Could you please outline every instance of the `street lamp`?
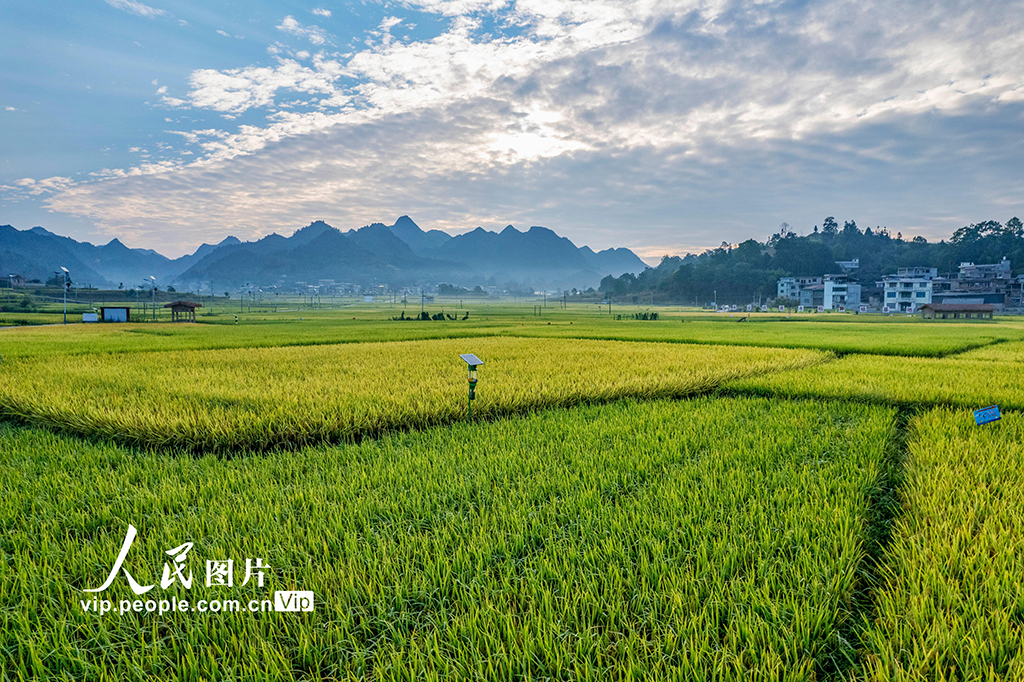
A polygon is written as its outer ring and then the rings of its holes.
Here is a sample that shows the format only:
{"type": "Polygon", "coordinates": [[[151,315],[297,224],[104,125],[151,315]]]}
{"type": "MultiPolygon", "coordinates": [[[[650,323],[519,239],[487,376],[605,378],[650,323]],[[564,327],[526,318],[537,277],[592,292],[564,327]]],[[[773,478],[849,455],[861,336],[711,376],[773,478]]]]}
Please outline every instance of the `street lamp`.
{"type": "Polygon", "coordinates": [[[472,401],[475,400],[475,390],[477,383],[477,367],[483,364],[483,361],[473,354],[461,354],[460,358],[464,360],[468,366],[469,395],[468,396],[468,419],[472,420],[472,401]]]}
{"type": "Polygon", "coordinates": [[[56,274],[62,278],[64,292],[63,299],[63,324],[67,324],[67,293],[71,283],[69,272],[65,267],[61,266],[59,270],[63,271],[56,274]]]}
{"type": "Polygon", "coordinates": [[[156,305],[155,300],[156,282],[155,277],[151,276],[149,278],[152,289],[153,307],[153,321],[156,322],[156,305]]]}

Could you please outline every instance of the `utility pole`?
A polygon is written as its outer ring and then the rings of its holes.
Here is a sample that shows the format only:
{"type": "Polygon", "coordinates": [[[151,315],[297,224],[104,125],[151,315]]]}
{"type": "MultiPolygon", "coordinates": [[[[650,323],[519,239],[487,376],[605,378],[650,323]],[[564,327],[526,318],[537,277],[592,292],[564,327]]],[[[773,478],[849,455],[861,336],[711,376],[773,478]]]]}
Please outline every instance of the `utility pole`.
{"type": "Polygon", "coordinates": [[[63,295],[63,324],[67,325],[67,293],[70,283],[69,271],[65,267],[61,266],[61,275],[64,292],[63,295]]]}

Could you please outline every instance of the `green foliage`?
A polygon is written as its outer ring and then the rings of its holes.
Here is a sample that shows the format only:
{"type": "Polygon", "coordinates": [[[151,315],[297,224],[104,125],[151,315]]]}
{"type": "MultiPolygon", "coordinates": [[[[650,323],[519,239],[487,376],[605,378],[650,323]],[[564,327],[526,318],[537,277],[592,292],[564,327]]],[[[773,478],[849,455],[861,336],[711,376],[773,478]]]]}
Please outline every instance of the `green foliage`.
{"type": "Polygon", "coordinates": [[[689,254],[683,259],[667,259],[657,268],[640,275],[626,274],[619,278],[605,277],[600,289],[621,296],[651,291],[659,291],[661,300],[702,305],[714,300],[716,290],[718,303],[748,303],[754,296],[775,297],[778,278],[784,276],[817,276],[837,272],[836,261],[859,259],[861,264],[855,275],[864,283],[869,284],[901,267],[924,266],[946,269],[950,264],[968,261],[979,263],[999,262],[1005,255],[1019,268],[1024,261],[1024,224],[1015,216],[1004,225],[996,221],[986,221],[959,228],[948,242],[929,243],[921,237],[905,242],[900,234],[894,239],[885,227],[861,230],[854,221],[846,221],[841,231],[833,216],[825,219],[824,230],[799,237],[786,226],[763,243],[751,239],[737,245],[726,244],[698,255],[689,254]]]}
{"type": "Polygon", "coordinates": [[[625,315],[617,314],[615,318],[617,320],[627,319],[628,320],[632,320],[653,321],[658,320],[659,315],[658,312],[650,311],[644,311],[625,315]]]}
{"type": "MultiPolygon", "coordinates": [[[[31,429],[0,428],[0,517],[6,561],[0,603],[6,673],[20,679],[337,679],[812,680],[852,651],[842,635],[865,541],[865,501],[894,428],[891,410],[852,405],[773,404],[765,400],[702,399],[582,408],[388,437],[356,446],[312,449],[230,460],[186,457],[89,444],[31,429]],[[277,589],[306,589],[317,594],[314,613],[127,615],[98,616],[80,609],[81,590],[100,586],[131,523],[140,529],[125,566],[144,584],[157,583],[167,549],[195,541],[188,563],[198,578],[190,591],[175,585],[161,594],[190,599],[267,598],[277,589]],[[204,559],[265,557],[271,568],[265,588],[206,588],[202,580],[204,559]]],[[[103,596],[115,600],[134,598],[121,575],[103,596]]]]}

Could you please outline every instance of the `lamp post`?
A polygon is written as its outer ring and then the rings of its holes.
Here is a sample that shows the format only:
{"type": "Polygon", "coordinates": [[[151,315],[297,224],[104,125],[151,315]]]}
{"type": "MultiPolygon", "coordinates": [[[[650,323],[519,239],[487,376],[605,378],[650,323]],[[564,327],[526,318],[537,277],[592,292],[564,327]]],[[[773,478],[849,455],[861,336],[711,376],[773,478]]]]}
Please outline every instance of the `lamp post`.
{"type": "Polygon", "coordinates": [[[153,321],[156,322],[156,307],[155,300],[156,284],[155,277],[151,276],[149,278],[152,289],[153,307],[153,321]]]}
{"type": "Polygon", "coordinates": [[[468,419],[472,420],[472,401],[476,399],[475,390],[477,383],[477,367],[483,364],[483,361],[473,354],[461,354],[460,358],[464,360],[468,366],[469,395],[468,396],[468,419]]]}
{"type": "Polygon", "coordinates": [[[63,324],[67,325],[67,293],[71,283],[69,272],[65,267],[61,266],[60,269],[62,272],[57,274],[61,276],[63,283],[63,288],[64,292],[63,297],[63,324]]]}

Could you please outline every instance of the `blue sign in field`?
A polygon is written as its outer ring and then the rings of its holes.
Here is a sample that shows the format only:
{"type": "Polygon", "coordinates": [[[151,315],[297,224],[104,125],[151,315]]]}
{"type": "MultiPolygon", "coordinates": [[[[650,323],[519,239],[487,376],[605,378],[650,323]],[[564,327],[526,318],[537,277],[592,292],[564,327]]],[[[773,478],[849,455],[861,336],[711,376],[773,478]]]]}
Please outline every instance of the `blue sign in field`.
{"type": "Polygon", "coordinates": [[[981,425],[999,420],[1001,419],[1001,417],[998,406],[995,405],[973,411],[975,419],[977,425],[981,425]]]}

